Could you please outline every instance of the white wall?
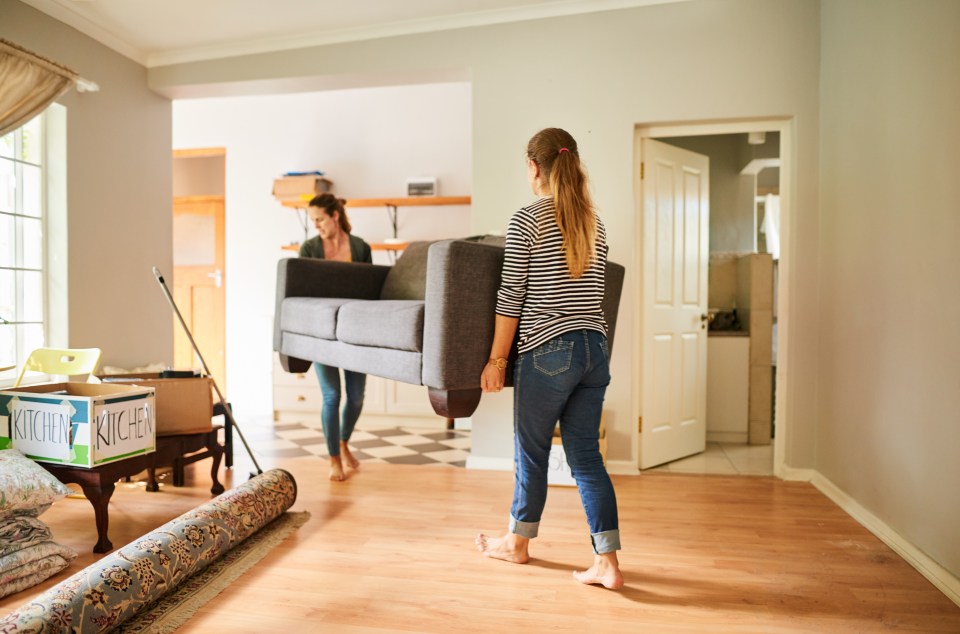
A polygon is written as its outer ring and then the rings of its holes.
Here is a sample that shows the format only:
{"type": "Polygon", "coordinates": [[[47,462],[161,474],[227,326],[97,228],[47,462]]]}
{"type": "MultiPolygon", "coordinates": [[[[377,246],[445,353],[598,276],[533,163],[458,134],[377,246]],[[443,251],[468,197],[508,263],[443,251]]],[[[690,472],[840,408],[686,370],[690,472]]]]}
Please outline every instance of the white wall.
{"type": "Polygon", "coordinates": [[[821,203],[822,245],[821,306],[818,317],[823,349],[818,367],[817,470],[954,574],[960,577],[960,332],[955,325],[960,309],[960,178],[960,118],[960,3],[948,1],[850,0],[823,4],[821,203]]]}
{"type": "MultiPolygon", "coordinates": [[[[794,232],[792,288],[794,348],[786,371],[790,374],[788,464],[812,467],[814,455],[817,259],[817,156],[819,53],[819,4],[805,0],[708,0],[677,3],[526,22],[463,29],[154,68],[150,70],[150,85],[168,95],[181,91],[220,90],[226,84],[304,77],[469,70],[472,84],[473,232],[504,226],[512,212],[531,199],[522,158],[529,136],[546,125],[567,128],[578,140],[610,238],[610,258],[628,266],[612,366],[613,380],[607,395],[609,458],[628,466],[636,463],[633,443],[636,420],[634,397],[641,377],[633,375],[635,301],[639,278],[633,264],[639,228],[634,190],[634,129],[640,123],[789,116],[795,118],[795,206],[801,219],[794,232]]],[[[474,419],[473,452],[509,462],[512,452],[510,415],[496,398],[485,397],[474,419]]],[[[278,143],[275,135],[251,136],[250,144],[278,143]]]]}
{"type": "Polygon", "coordinates": [[[70,67],[101,86],[100,92],[81,94],[71,90],[57,100],[66,107],[67,148],[66,224],[50,228],[50,232],[66,232],[66,251],[67,267],[68,324],[63,325],[68,340],[56,342],[76,347],[101,347],[103,365],[132,367],[155,361],[172,362],[173,316],[151,272],[153,265],[168,271],[172,261],[171,165],[170,150],[170,101],[148,89],[146,69],[71,28],[22,3],[11,0],[0,0],[0,36],[70,67]]]}
{"type": "MultiPolygon", "coordinates": [[[[471,195],[470,84],[459,83],[385,87],[283,95],[187,100],[173,102],[174,148],[226,147],[226,186],[227,394],[240,416],[260,416],[272,413],[271,385],[273,320],[277,260],[295,254],[281,250],[281,245],[301,241],[305,235],[296,211],[282,206],[270,195],[273,179],[288,171],[321,169],[334,182],[334,193],[343,198],[375,198],[405,196],[408,177],[436,176],[440,195],[471,195]]],[[[469,206],[400,208],[397,234],[403,239],[438,239],[469,236],[471,230],[469,206]]],[[[354,233],[373,243],[393,235],[385,208],[347,208],[354,233]]],[[[387,253],[375,253],[375,262],[389,263],[387,253]]]]}

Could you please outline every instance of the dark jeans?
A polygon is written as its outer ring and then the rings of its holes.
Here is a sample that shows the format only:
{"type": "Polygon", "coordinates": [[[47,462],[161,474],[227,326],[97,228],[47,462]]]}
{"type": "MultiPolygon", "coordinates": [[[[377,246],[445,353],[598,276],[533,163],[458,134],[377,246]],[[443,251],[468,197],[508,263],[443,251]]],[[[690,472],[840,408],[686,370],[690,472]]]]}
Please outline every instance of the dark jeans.
{"type": "Polygon", "coordinates": [[[341,394],[340,368],[315,363],[314,367],[319,380],[323,399],[323,405],[321,415],[323,431],[330,456],[338,456],[340,452],[340,441],[348,442],[362,410],[365,388],[366,374],[343,370],[346,398],[341,416],[339,410],[341,394]]]}
{"type": "Polygon", "coordinates": [[[528,538],[536,537],[547,494],[547,471],[554,427],[559,420],[563,446],[585,510],[595,553],[602,554],[620,549],[616,496],[599,451],[599,426],[605,391],[610,381],[608,340],[601,332],[590,330],[578,330],[565,333],[518,357],[514,375],[515,487],[509,531],[528,538]]]}

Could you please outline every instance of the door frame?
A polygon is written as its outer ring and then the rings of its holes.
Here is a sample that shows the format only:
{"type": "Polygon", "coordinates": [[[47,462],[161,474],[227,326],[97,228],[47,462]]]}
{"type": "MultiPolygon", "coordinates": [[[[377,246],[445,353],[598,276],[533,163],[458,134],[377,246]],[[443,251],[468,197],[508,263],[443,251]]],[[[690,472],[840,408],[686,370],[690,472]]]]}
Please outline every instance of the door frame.
{"type": "MultiPolygon", "coordinates": [[[[795,176],[794,121],[793,117],[761,117],[754,119],[661,122],[637,124],[634,131],[634,197],[636,210],[634,263],[635,271],[641,271],[644,260],[642,234],[644,222],[643,180],[639,177],[643,161],[642,140],[648,138],[734,134],[764,131],[780,133],[780,214],[781,252],[778,266],[777,329],[777,342],[774,419],[774,476],[787,479],[788,473],[785,458],[789,437],[788,403],[792,396],[788,383],[789,379],[786,370],[790,351],[789,336],[791,328],[790,307],[793,283],[791,265],[793,254],[792,237],[793,229],[792,214],[795,193],[794,180],[795,176]]],[[[632,391],[632,407],[634,418],[639,419],[642,413],[641,406],[642,383],[644,379],[641,355],[632,354],[632,373],[639,383],[632,391]]],[[[633,341],[642,344],[643,310],[642,275],[638,275],[637,290],[634,295],[633,341]]],[[[639,425],[633,428],[632,455],[639,471],[640,435],[639,425]]]]}

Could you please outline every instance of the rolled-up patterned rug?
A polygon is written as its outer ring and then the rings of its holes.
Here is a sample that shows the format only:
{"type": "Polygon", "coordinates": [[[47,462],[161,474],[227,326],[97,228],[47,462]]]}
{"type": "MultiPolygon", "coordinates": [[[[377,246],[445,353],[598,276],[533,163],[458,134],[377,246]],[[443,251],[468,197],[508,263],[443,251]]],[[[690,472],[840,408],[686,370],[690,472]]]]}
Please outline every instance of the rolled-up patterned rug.
{"type": "Polygon", "coordinates": [[[259,475],[152,531],[77,573],[0,619],[0,632],[37,633],[109,632],[204,568],[251,535],[284,513],[296,500],[296,482],[285,470],[273,469],[259,475]]]}

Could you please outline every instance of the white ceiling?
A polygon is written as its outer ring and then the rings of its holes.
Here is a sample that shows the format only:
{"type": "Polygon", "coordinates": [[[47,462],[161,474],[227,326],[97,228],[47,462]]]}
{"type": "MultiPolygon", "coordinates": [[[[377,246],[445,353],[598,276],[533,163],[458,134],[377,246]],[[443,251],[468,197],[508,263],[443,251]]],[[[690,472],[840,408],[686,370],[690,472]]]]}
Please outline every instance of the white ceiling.
{"type": "Polygon", "coordinates": [[[684,0],[22,0],[27,4],[69,25],[147,67],[357,40],[625,8],[684,0]]]}

